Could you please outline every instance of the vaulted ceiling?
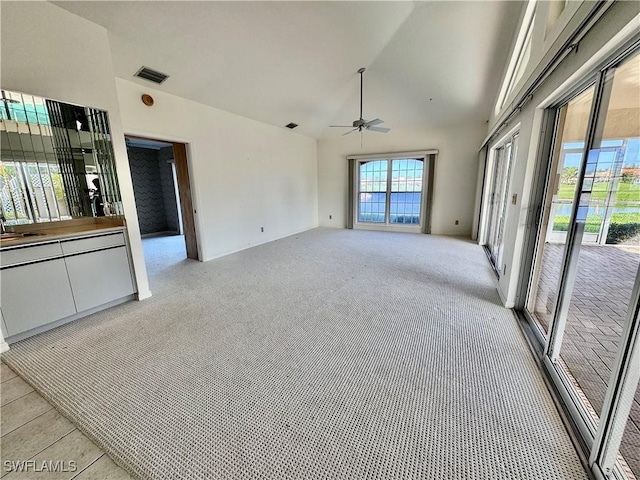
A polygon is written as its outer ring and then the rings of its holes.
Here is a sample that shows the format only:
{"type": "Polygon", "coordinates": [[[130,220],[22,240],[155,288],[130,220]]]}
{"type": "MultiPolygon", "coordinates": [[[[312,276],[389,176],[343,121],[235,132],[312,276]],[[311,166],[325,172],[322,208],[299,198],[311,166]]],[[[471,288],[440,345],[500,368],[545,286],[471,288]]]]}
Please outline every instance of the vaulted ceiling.
{"type": "Polygon", "coordinates": [[[523,4],[508,1],[425,2],[290,2],[88,1],[53,2],[59,6],[108,29],[116,76],[276,126],[294,122],[299,124],[297,132],[317,138],[340,135],[344,130],[326,128],[330,123],[349,124],[359,116],[359,67],[365,67],[364,118],[380,117],[392,128],[423,124],[435,126],[486,120],[494,102],[523,4]],[[162,85],[157,86],[132,76],[143,65],[171,75],[162,85]]]}

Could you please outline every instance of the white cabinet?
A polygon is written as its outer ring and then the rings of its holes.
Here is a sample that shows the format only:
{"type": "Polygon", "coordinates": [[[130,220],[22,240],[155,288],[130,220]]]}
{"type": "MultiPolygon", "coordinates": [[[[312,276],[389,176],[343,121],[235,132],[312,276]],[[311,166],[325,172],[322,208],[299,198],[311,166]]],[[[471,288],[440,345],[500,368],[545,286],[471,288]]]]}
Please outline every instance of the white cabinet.
{"type": "Polygon", "coordinates": [[[45,329],[46,325],[58,321],[55,325],[83,316],[83,313],[118,300],[123,300],[135,293],[124,232],[117,231],[110,233],[69,238],[35,244],[3,248],[0,252],[0,304],[6,337],[10,341],[15,341],[45,329]]]}
{"type": "Polygon", "coordinates": [[[19,266],[3,269],[1,273],[1,285],[2,313],[4,318],[8,336],[12,336],[51,322],[61,319],[76,313],[73,297],[67,274],[64,259],[60,258],[19,266]]]}
{"type": "Polygon", "coordinates": [[[103,249],[116,246],[124,246],[125,242],[124,233],[115,233],[113,234],[103,235],[86,238],[61,241],[62,252],[66,255],[68,255],[103,249]]]}
{"type": "Polygon", "coordinates": [[[134,290],[129,265],[128,254],[125,246],[92,252],[79,254],[65,258],[71,288],[78,312],[90,309],[132,294],[134,290]]]}

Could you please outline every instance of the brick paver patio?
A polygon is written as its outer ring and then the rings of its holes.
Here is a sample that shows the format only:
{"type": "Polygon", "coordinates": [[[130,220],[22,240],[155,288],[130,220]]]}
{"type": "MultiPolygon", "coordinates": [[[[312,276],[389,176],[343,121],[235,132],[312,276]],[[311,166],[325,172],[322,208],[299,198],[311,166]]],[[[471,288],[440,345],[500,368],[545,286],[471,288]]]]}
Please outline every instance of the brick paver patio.
{"type": "MultiPolygon", "coordinates": [[[[633,286],[640,262],[640,247],[594,246],[582,245],[580,253],[576,282],[572,298],[561,352],[561,356],[582,391],[597,413],[601,412],[604,398],[622,333],[633,286]]],[[[546,331],[552,315],[564,245],[545,244],[535,309],[535,316],[546,331]]],[[[635,399],[623,438],[621,452],[636,477],[640,478],[640,386],[636,392],[635,399]]]]}

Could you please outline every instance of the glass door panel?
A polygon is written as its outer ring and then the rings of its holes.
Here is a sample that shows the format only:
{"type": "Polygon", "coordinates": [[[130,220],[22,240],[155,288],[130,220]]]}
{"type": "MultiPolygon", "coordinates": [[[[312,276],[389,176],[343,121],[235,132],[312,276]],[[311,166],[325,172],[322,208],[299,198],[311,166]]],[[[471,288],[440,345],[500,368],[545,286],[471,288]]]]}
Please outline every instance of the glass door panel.
{"type": "Polygon", "coordinates": [[[506,164],[504,167],[504,175],[505,181],[500,205],[501,207],[497,230],[496,240],[494,250],[496,251],[494,264],[497,266],[502,265],[503,241],[505,222],[506,224],[506,212],[509,199],[508,198],[509,189],[513,159],[516,158],[517,152],[518,139],[519,135],[517,133],[513,138],[512,142],[507,144],[505,148],[505,158],[506,164]]]}
{"type": "MultiPolygon", "coordinates": [[[[505,150],[503,146],[495,150],[495,156],[493,164],[492,179],[491,183],[492,187],[489,215],[487,246],[492,258],[494,256],[495,248],[497,237],[497,226],[499,217],[501,192],[504,180],[502,173],[503,167],[505,150]]],[[[495,266],[494,258],[492,260],[495,266]]]]}
{"type": "MultiPolygon", "coordinates": [[[[633,175],[622,175],[624,165],[640,165],[640,153],[636,147],[640,134],[640,57],[635,56],[620,66],[607,72],[603,86],[602,102],[596,123],[593,143],[586,160],[585,173],[580,189],[580,202],[575,219],[576,239],[572,255],[575,271],[567,275],[568,291],[569,301],[560,353],[559,364],[571,379],[594,424],[598,423],[615,358],[621,345],[621,338],[640,262],[640,224],[636,223],[640,217],[640,202],[636,201],[633,175]],[[580,242],[580,234],[590,235],[589,225],[597,208],[599,216],[596,235],[601,235],[606,227],[604,220],[612,206],[623,203],[626,215],[617,217],[636,235],[616,245],[588,244],[580,242]]],[[[624,167],[625,174],[633,167],[624,167]]]]}
{"type": "Polygon", "coordinates": [[[503,144],[495,149],[491,181],[490,206],[489,206],[487,230],[487,239],[486,246],[489,252],[490,259],[497,271],[501,271],[502,243],[507,210],[509,187],[511,172],[511,164],[515,156],[518,134],[517,132],[503,144]]]}
{"type": "Polygon", "coordinates": [[[579,168],[584,150],[584,139],[586,132],[589,110],[593,96],[593,89],[588,100],[588,105],[583,106],[588,109],[582,112],[572,111],[572,105],[564,106],[567,111],[567,118],[570,112],[572,117],[579,116],[579,118],[568,118],[570,122],[582,121],[581,127],[583,140],[574,142],[563,142],[561,146],[560,159],[557,179],[555,186],[555,191],[552,201],[550,218],[552,219],[551,226],[547,238],[549,242],[564,244],[574,203],[579,168]]]}
{"type": "Polygon", "coordinates": [[[576,199],[576,191],[579,170],[586,140],[588,123],[594,96],[595,87],[590,87],[561,108],[558,115],[555,143],[550,171],[547,198],[541,220],[541,226],[536,254],[534,271],[527,299],[526,309],[545,334],[554,315],[567,232],[571,215],[576,199]]]}

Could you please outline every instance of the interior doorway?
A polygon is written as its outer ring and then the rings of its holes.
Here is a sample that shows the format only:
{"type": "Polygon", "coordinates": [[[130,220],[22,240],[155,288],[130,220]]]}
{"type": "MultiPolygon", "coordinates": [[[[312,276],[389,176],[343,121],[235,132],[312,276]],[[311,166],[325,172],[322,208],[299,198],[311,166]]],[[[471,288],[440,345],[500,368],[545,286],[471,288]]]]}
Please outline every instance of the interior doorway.
{"type": "Polygon", "coordinates": [[[129,135],[125,137],[141,235],[146,239],[171,236],[176,237],[171,243],[175,249],[181,249],[175,255],[192,259],[199,260],[186,147],[186,144],[129,135]]]}

